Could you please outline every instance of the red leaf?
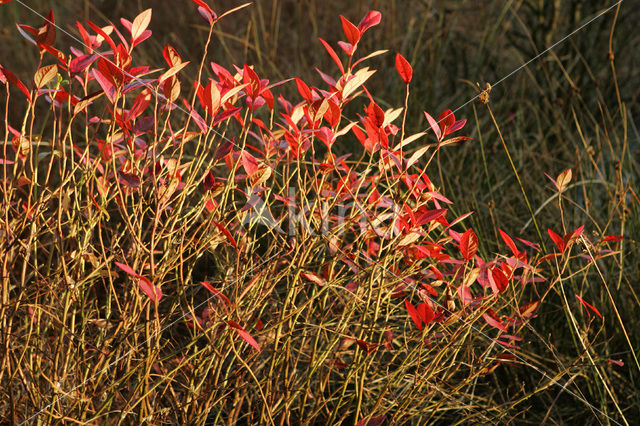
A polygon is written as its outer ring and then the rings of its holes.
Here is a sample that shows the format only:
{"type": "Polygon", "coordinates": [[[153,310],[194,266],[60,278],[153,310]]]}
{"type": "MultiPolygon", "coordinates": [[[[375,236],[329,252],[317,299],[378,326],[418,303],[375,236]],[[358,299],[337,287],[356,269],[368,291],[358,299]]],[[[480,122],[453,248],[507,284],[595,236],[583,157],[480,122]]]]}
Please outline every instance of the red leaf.
{"type": "Polygon", "coordinates": [[[623,236],[615,235],[608,235],[603,238],[602,242],[606,242],[613,241],[615,242],[623,240],[624,238],[623,236]]]}
{"type": "Polygon", "coordinates": [[[204,186],[204,190],[207,191],[212,190],[214,186],[215,182],[215,178],[212,173],[211,171],[208,171],[207,175],[205,176],[203,184],[204,186]]]}
{"type": "Polygon", "coordinates": [[[469,304],[473,301],[473,297],[468,286],[464,285],[460,285],[457,290],[458,295],[462,301],[465,306],[469,304]]]}
{"type": "Polygon", "coordinates": [[[1,66],[0,67],[0,73],[1,73],[13,84],[21,91],[25,94],[29,101],[31,101],[31,95],[27,88],[26,87],[12,72],[1,66]]]}
{"type": "Polygon", "coordinates": [[[221,224],[217,222],[213,221],[212,221],[217,228],[224,234],[235,249],[238,250],[238,248],[237,244],[235,240],[229,231],[221,224]]]}
{"type": "Polygon", "coordinates": [[[430,306],[426,303],[421,303],[416,308],[421,318],[425,325],[429,324],[433,319],[436,316],[430,306]]]}
{"type": "Polygon", "coordinates": [[[483,314],[483,317],[488,324],[504,332],[507,332],[508,330],[504,324],[500,321],[493,311],[489,310],[488,312],[483,314]]]}
{"type": "Polygon", "coordinates": [[[520,252],[515,245],[514,241],[512,240],[510,236],[500,229],[499,228],[499,232],[506,245],[507,245],[515,256],[519,256],[520,252]]]}
{"type": "Polygon", "coordinates": [[[413,71],[411,66],[407,60],[398,52],[395,59],[395,65],[398,72],[400,76],[405,83],[405,84],[409,84],[412,79],[413,71]]]}
{"type": "Polygon", "coordinates": [[[418,312],[416,308],[406,299],[405,299],[404,303],[410,317],[415,325],[419,330],[420,331],[422,331],[422,321],[418,312]]]}
{"type": "Polygon", "coordinates": [[[345,18],[341,14],[340,18],[342,22],[343,31],[349,43],[354,46],[357,44],[360,39],[361,35],[360,30],[353,24],[349,20],[345,18]]]}
{"type": "Polygon", "coordinates": [[[138,276],[139,280],[139,287],[154,303],[158,303],[161,299],[163,295],[162,290],[158,287],[153,285],[150,280],[142,276],[138,276]]]}
{"type": "Polygon", "coordinates": [[[162,292],[160,288],[153,285],[149,279],[138,274],[130,267],[127,265],[119,262],[115,262],[115,265],[119,267],[123,271],[128,274],[139,279],[138,284],[140,288],[154,303],[158,303],[163,296],[162,292]]]}
{"type": "Polygon", "coordinates": [[[602,319],[603,318],[601,314],[598,310],[597,308],[596,308],[592,305],[588,303],[583,299],[580,296],[576,295],[576,298],[581,302],[584,307],[590,309],[602,319]]]}
{"type": "Polygon", "coordinates": [[[560,236],[550,229],[548,229],[548,233],[560,252],[564,252],[565,248],[565,244],[563,240],[560,236]]]}
{"type": "Polygon", "coordinates": [[[455,118],[454,114],[451,110],[447,109],[439,116],[438,121],[441,125],[441,127],[445,129],[445,135],[450,133],[446,131],[451,128],[454,124],[455,122],[455,118]]]}
{"type": "Polygon", "coordinates": [[[243,166],[248,176],[250,177],[259,170],[259,165],[256,159],[248,152],[244,150],[240,153],[243,166]]]}
{"type": "Polygon", "coordinates": [[[357,27],[361,34],[371,27],[378,25],[381,21],[382,14],[379,12],[374,10],[368,12],[363,18],[360,22],[357,27]]]}
{"type": "Polygon", "coordinates": [[[521,306],[519,309],[520,314],[524,317],[528,319],[529,318],[533,315],[533,312],[537,309],[540,304],[540,301],[533,301],[521,306]]]}
{"type": "Polygon", "coordinates": [[[296,77],[297,78],[295,78],[298,91],[303,98],[304,99],[308,102],[312,103],[313,101],[313,96],[311,91],[305,82],[300,79],[296,77]]]}
{"type": "Polygon", "coordinates": [[[373,417],[367,420],[366,418],[359,421],[356,426],[379,426],[383,425],[386,420],[386,416],[382,415],[383,416],[373,417]]]}
{"type": "Polygon", "coordinates": [[[231,303],[228,297],[223,294],[223,293],[212,286],[209,282],[205,281],[201,281],[200,283],[209,291],[229,306],[231,305],[231,303]]]}
{"type": "Polygon", "coordinates": [[[87,20],[87,24],[108,43],[112,50],[115,52],[117,49],[115,44],[109,35],[101,28],[95,24],[87,20]]]}
{"type": "Polygon", "coordinates": [[[72,74],[77,74],[84,71],[88,67],[99,57],[94,54],[86,54],[88,55],[83,55],[79,57],[72,59],[69,65],[69,72],[72,74]]]}
{"type": "Polygon", "coordinates": [[[356,342],[360,349],[366,352],[367,356],[378,348],[378,344],[370,343],[365,342],[367,341],[361,340],[357,340],[356,342]]]}
{"type": "Polygon", "coordinates": [[[120,269],[126,273],[135,277],[139,276],[128,266],[128,265],[117,262],[115,262],[115,265],[119,267],[120,269]]]}
{"type": "Polygon", "coordinates": [[[470,228],[461,236],[460,245],[460,250],[463,256],[467,261],[474,257],[478,249],[478,239],[474,231],[470,228]]]}
{"type": "Polygon", "coordinates": [[[238,324],[232,321],[227,321],[227,324],[237,332],[241,338],[245,340],[245,341],[259,352],[261,351],[260,347],[256,340],[246,331],[238,324]]]}
{"type": "Polygon", "coordinates": [[[310,281],[320,286],[323,286],[327,284],[327,281],[323,278],[314,273],[310,272],[303,272],[305,273],[301,273],[301,276],[310,281]]]}
{"type": "Polygon", "coordinates": [[[440,140],[442,136],[442,133],[440,128],[438,124],[434,118],[425,111],[424,114],[437,139],[440,140]]]}
{"type": "Polygon", "coordinates": [[[321,38],[319,38],[320,41],[323,45],[331,57],[337,65],[343,76],[345,72],[344,68],[338,56],[333,48],[325,41],[321,38]]]}

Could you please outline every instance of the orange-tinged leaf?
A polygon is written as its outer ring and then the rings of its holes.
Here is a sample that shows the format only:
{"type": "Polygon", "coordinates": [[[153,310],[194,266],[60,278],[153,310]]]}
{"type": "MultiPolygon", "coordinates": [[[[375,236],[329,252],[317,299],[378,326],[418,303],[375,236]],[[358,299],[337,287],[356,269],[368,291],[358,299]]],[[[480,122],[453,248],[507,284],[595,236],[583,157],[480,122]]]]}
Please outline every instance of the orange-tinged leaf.
{"type": "Polygon", "coordinates": [[[540,301],[533,301],[521,306],[519,309],[520,314],[524,317],[526,318],[530,318],[533,314],[533,312],[537,309],[540,304],[540,301]]]}
{"type": "Polygon", "coordinates": [[[347,81],[344,85],[342,95],[344,99],[348,98],[351,94],[366,82],[376,71],[374,70],[370,70],[366,67],[362,68],[355,73],[352,78],[347,81]]]}
{"type": "Polygon", "coordinates": [[[188,60],[187,62],[183,62],[171,67],[171,68],[161,75],[158,79],[158,83],[161,84],[169,78],[175,75],[190,63],[188,60]]]}
{"type": "Polygon", "coordinates": [[[478,239],[472,228],[470,228],[461,236],[460,245],[460,250],[465,260],[469,260],[474,257],[477,252],[478,248],[478,239]]]}
{"type": "Polygon", "coordinates": [[[557,177],[556,181],[557,183],[557,188],[559,192],[563,192],[566,188],[572,179],[572,169],[568,169],[564,171],[557,177]]]}
{"type": "Polygon", "coordinates": [[[304,272],[300,275],[304,278],[320,286],[323,286],[327,284],[327,281],[323,278],[314,273],[310,272],[304,272]]]}
{"type": "Polygon", "coordinates": [[[144,33],[150,22],[152,13],[152,9],[149,8],[138,15],[134,20],[131,27],[131,31],[132,41],[134,42],[144,33]]]}
{"type": "Polygon", "coordinates": [[[183,62],[180,56],[175,49],[171,46],[167,44],[164,48],[163,51],[163,56],[170,67],[173,67],[183,62]]]}
{"type": "Polygon", "coordinates": [[[58,73],[57,65],[53,65],[45,66],[38,69],[35,74],[34,78],[34,82],[37,88],[40,89],[49,83],[53,79],[55,78],[58,73]]]}

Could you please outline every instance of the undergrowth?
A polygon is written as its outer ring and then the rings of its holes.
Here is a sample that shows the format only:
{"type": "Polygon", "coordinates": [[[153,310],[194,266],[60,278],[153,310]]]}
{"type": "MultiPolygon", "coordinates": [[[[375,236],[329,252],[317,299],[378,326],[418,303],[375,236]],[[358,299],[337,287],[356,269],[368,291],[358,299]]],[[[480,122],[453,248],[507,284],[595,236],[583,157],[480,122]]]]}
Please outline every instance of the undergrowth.
{"type": "MultiPolygon", "coordinates": [[[[362,49],[383,15],[368,11],[357,26],[341,15],[342,42],[318,41],[332,68],[318,71],[317,83],[291,75],[273,82],[257,65],[223,65],[209,60],[218,27],[246,4],[218,16],[204,1],[193,0],[207,28],[200,61],[186,61],[172,45],[162,47],[163,68],[141,53],[150,42],[151,8],[117,25],[77,22],[76,31],[84,46],[58,51],[53,12],[38,28],[19,24],[20,31],[39,54],[38,66],[27,83],[2,65],[4,128],[0,238],[2,254],[2,402],[0,413],[8,422],[226,424],[391,424],[439,422],[500,423],[586,418],[625,423],[638,401],[622,400],[619,384],[631,383],[614,369],[640,370],[634,349],[637,336],[615,294],[625,284],[639,303],[624,266],[625,227],[574,224],[566,216],[598,190],[571,168],[548,178],[553,195],[543,206],[536,205],[491,104],[492,86],[476,85],[478,101],[473,109],[476,138],[469,138],[470,124],[450,111],[421,111],[423,131],[414,131],[406,124],[419,101],[411,96],[416,79],[411,63],[401,53],[362,49]],[[488,124],[524,204],[521,214],[534,238],[517,238],[518,230],[501,225],[492,210],[488,218],[460,210],[444,195],[446,154],[476,143],[483,149],[478,164],[488,180],[492,152],[485,152],[479,113],[489,118],[488,124]],[[394,77],[403,89],[403,104],[384,108],[369,85],[377,58],[392,56],[394,77]],[[545,318],[564,322],[566,335],[545,336],[545,318]],[[572,359],[556,352],[557,339],[570,339],[576,351],[572,359]],[[558,210],[553,223],[541,223],[539,213],[548,203],[558,210]],[[584,408],[579,416],[557,403],[560,397],[584,408]],[[593,284],[603,289],[600,301],[584,295],[593,284]],[[617,340],[626,359],[602,348],[617,340]],[[602,306],[617,335],[608,337],[602,306]],[[20,122],[9,116],[24,107],[20,122]]],[[[637,195],[622,176],[611,193],[617,197],[616,213],[631,215],[627,202],[637,211],[637,195]]],[[[578,126],[587,156],[597,165],[582,128],[578,126]]],[[[493,186],[491,199],[499,198],[500,186],[493,186]]]]}

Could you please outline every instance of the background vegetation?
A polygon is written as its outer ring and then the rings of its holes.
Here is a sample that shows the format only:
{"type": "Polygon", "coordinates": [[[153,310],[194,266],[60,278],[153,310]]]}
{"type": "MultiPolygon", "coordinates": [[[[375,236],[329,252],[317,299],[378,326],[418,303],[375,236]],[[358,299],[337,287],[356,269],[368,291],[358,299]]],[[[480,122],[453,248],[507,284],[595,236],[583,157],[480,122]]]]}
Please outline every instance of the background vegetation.
{"type": "MultiPolygon", "coordinates": [[[[216,27],[209,59],[224,66],[253,64],[263,78],[276,81],[295,76],[319,87],[321,80],[315,69],[327,70],[335,67],[317,39],[321,36],[333,45],[344,36],[339,29],[339,14],[356,22],[370,9],[382,11],[383,21],[363,39],[361,50],[390,49],[389,53],[370,60],[378,72],[367,85],[383,109],[403,105],[406,90],[394,67],[395,52],[401,52],[415,69],[407,118],[407,133],[425,130],[422,110],[437,112],[460,107],[454,114],[469,120],[464,132],[474,140],[440,152],[430,166],[430,177],[443,194],[454,201],[453,216],[475,212],[468,220],[480,239],[480,253],[488,257],[504,248],[497,228],[550,248],[553,244],[544,231],[549,227],[562,234],[585,224],[585,236],[595,242],[605,235],[622,235],[625,239],[607,244],[603,258],[591,264],[576,256],[560,270],[562,290],[551,292],[524,333],[520,354],[537,367],[514,364],[450,387],[447,382],[432,382],[439,392],[423,400],[424,406],[397,407],[395,412],[378,413],[380,406],[358,407],[359,415],[342,401],[317,401],[304,405],[314,396],[286,395],[284,401],[268,400],[280,409],[276,422],[294,422],[305,417],[354,423],[367,416],[387,415],[389,421],[416,422],[576,423],[632,423],[640,414],[640,353],[640,298],[640,202],[638,191],[640,148],[638,117],[640,110],[640,35],[636,27],[640,13],[630,2],[614,8],[536,60],[527,62],[610,6],[612,2],[526,1],[324,1],[264,0],[221,21],[216,27]],[[569,167],[573,170],[573,180],[560,199],[550,179],[569,167]],[[472,100],[476,95],[473,83],[492,82],[490,110],[472,100]],[[585,308],[571,294],[578,295],[597,308],[602,318],[585,308]],[[502,142],[507,146],[518,176],[513,171],[502,142]],[[536,232],[528,202],[542,232],[536,232]]],[[[161,53],[165,43],[174,46],[185,60],[198,64],[209,30],[191,2],[143,1],[33,1],[27,4],[42,15],[53,8],[58,26],[77,36],[74,23],[85,18],[101,24],[124,17],[131,19],[144,9],[153,7],[152,36],[138,53],[141,63],[164,65],[161,53]]],[[[99,392],[135,413],[136,419],[151,422],[196,420],[253,422],[269,418],[251,406],[269,395],[243,400],[243,392],[254,392],[253,383],[262,380],[243,373],[227,377],[231,391],[216,394],[218,412],[211,414],[206,410],[213,402],[175,395],[176,403],[162,413],[148,401],[150,392],[164,393],[164,387],[122,391],[126,381],[110,381],[104,375],[74,395],[74,410],[83,407],[83,395],[94,403],[99,392]]],[[[28,81],[39,59],[37,50],[22,39],[13,24],[41,25],[42,19],[16,2],[1,6],[0,63],[28,81]]],[[[21,395],[27,392],[19,365],[33,353],[16,350],[15,338],[26,346],[39,335],[33,330],[20,336],[20,326],[3,327],[3,380],[11,382],[1,393],[0,413],[8,421],[21,422],[34,413],[35,406],[23,413],[21,395]]],[[[94,331],[106,326],[92,318],[81,326],[105,339],[112,333],[133,347],[154,328],[147,322],[143,331],[123,322],[116,330],[94,331]]],[[[137,359],[127,359],[129,364],[119,364],[114,376],[145,376],[153,366],[135,367],[137,359]]],[[[312,335],[306,335],[302,342],[284,339],[285,352],[304,364],[304,357],[287,346],[310,349],[312,335]]],[[[53,333],[55,321],[45,327],[52,345],[39,348],[59,352],[68,336],[53,333]]],[[[38,396],[28,397],[44,406],[57,393],[54,382],[38,396]]],[[[56,47],[64,51],[78,43],[59,31],[56,47]]],[[[24,308],[12,310],[8,290],[2,303],[5,320],[24,308]]],[[[49,422],[64,422],[62,406],[47,411],[49,422]]],[[[13,107],[8,112],[9,122],[20,123],[25,108],[13,107]]],[[[214,1],[214,10],[222,11],[237,6],[238,1],[214,1]]],[[[288,360],[273,362],[272,370],[284,375],[288,360]]],[[[296,86],[292,82],[280,88],[287,96],[296,97],[296,86]]],[[[182,90],[188,91],[196,75],[186,72],[182,90]]],[[[366,391],[376,395],[385,382],[372,382],[366,391]]],[[[205,342],[186,338],[186,348],[201,347],[205,342]]],[[[189,352],[187,357],[218,356],[215,352],[189,352]]],[[[286,281],[276,264],[267,274],[286,281]]],[[[68,325],[66,312],[51,316],[68,325]]],[[[349,145],[335,148],[338,155],[353,150],[349,145]]],[[[201,386],[182,377],[184,388],[201,386]]],[[[97,420],[76,413],[72,417],[88,422],[97,420]]],[[[544,282],[530,291],[545,293],[544,282]]],[[[321,322],[311,315],[300,322],[321,322]]],[[[196,368],[216,370],[201,363],[196,368]]],[[[175,374],[168,366],[163,375],[175,374]]],[[[132,417],[115,417],[129,423],[132,417]]],[[[284,383],[298,383],[285,376],[284,383]]],[[[265,335],[261,344],[274,337],[265,335]]],[[[79,322],[83,312],[75,312],[79,322]]]]}

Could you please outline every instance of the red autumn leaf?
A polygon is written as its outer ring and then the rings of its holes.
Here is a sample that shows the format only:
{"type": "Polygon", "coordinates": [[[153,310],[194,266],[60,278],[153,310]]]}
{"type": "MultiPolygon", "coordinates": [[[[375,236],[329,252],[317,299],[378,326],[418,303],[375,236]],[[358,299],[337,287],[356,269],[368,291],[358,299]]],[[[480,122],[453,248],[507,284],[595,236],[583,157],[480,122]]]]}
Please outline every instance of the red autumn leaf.
{"type": "Polygon", "coordinates": [[[30,102],[31,100],[31,94],[23,83],[10,71],[0,65],[0,74],[2,74],[13,84],[27,97],[30,102]]]}
{"type": "Polygon", "coordinates": [[[129,275],[138,279],[138,284],[140,288],[154,303],[158,303],[162,297],[163,294],[160,288],[153,285],[149,279],[135,272],[132,268],[125,264],[119,262],[115,262],[116,266],[129,275]]]}
{"type": "Polygon", "coordinates": [[[373,417],[368,419],[366,418],[359,421],[356,426],[380,426],[384,424],[386,420],[386,415],[381,415],[383,416],[373,417]]]}
{"type": "Polygon", "coordinates": [[[212,221],[217,228],[226,236],[229,241],[236,250],[238,250],[238,248],[237,244],[235,240],[229,231],[221,224],[215,221],[212,221]]]}
{"type": "Polygon", "coordinates": [[[460,250],[465,260],[469,260],[474,257],[478,249],[478,239],[472,228],[470,228],[461,236],[460,245],[460,250]]]}
{"type": "Polygon", "coordinates": [[[366,352],[367,356],[368,355],[377,349],[379,345],[373,343],[369,343],[363,340],[357,340],[356,342],[360,349],[366,352]]]}
{"type": "Polygon", "coordinates": [[[602,319],[603,317],[596,307],[588,303],[583,299],[580,296],[576,295],[576,297],[581,303],[584,307],[591,310],[596,314],[602,319]]]}
{"type": "Polygon", "coordinates": [[[508,330],[506,327],[495,314],[492,310],[488,310],[487,313],[483,313],[483,317],[488,324],[504,332],[507,332],[508,330]]]}
{"type": "Polygon", "coordinates": [[[240,155],[241,155],[242,163],[245,170],[248,176],[250,177],[259,170],[259,165],[256,159],[247,151],[243,150],[240,155]]]}
{"type": "Polygon", "coordinates": [[[382,14],[379,12],[374,10],[368,12],[363,18],[360,22],[357,27],[361,35],[368,29],[379,24],[381,21],[382,14]]]}
{"type": "Polygon", "coordinates": [[[357,44],[360,39],[361,35],[360,30],[352,23],[347,19],[341,15],[340,17],[342,24],[343,31],[349,43],[354,46],[357,44]]]}
{"type": "Polygon", "coordinates": [[[395,65],[398,73],[405,84],[409,84],[412,79],[413,71],[411,66],[407,60],[398,52],[395,59],[395,65]]]}
{"type": "Polygon", "coordinates": [[[521,306],[519,309],[520,314],[524,317],[526,318],[530,318],[533,314],[533,312],[537,309],[540,304],[540,301],[533,301],[521,306]]]}
{"type": "Polygon", "coordinates": [[[611,241],[615,242],[620,241],[624,239],[624,237],[619,235],[608,235],[603,238],[602,242],[607,242],[611,241]]]}
{"type": "Polygon", "coordinates": [[[465,306],[469,304],[473,301],[473,297],[468,286],[464,285],[460,285],[457,290],[458,295],[462,302],[465,306]]]}
{"type": "Polygon", "coordinates": [[[300,79],[296,77],[297,78],[295,78],[298,91],[302,97],[304,99],[308,102],[312,103],[313,101],[313,96],[311,91],[305,82],[300,79]]]}
{"type": "Polygon", "coordinates": [[[441,114],[438,119],[438,123],[441,124],[441,128],[445,129],[444,131],[445,135],[449,133],[447,130],[451,128],[454,124],[455,122],[455,118],[454,114],[451,110],[447,109],[442,113],[441,114]]]}
{"type": "Polygon", "coordinates": [[[338,56],[335,51],[326,41],[321,38],[319,38],[320,41],[323,45],[327,51],[338,67],[342,75],[345,73],[344,68],[338,56]]]}
{"type": "Polygon", "coordinates": [[[491,269],[487,271],[488,275],[488,279],[491,287],[495,294],[502,293],[507,288],[508,284],[508,279],[500,269],[496,268],[495,269],[491,269]]]}
{"type": "Polygon", "coordinates": [[[561,253],[564,252],[565,248],[565,244],[562,237],[560,237],[560,236],[550,229],[547,229],[548,233],[551,238],[561,253]]]}
{"type": "Polygon", "coordinates": [[[434,319],[435,315],[433,311],[430,306],[426,303],[420,303],[416,308],[419,314],[421,319],[424,323],[426,325],[427,325],[434,319]]]}
{"type": "Polygon", "coordinates": [[[138,284],[140,288],[154,303],[158,303],[161,299],[163,297],[163,293],[159,287],[153,285],[150,280],[142,276],[138,276],[139,281],[138,284]]]}
{"type": "Polygon", "coordinates": [[[117,262],[115,262],[116,267],[117,266],[123,271],[128,274],[132,276],[137,277],[137,275],[133,270],[133,269],[128,266],[128,265],[117,262]]]}
{"type": "Polygon", "coordinates": [[[502,238],[505,243],[510,249],[515,256],[519,256],[520,252],[515,245],[514,241],[512,240],[510,236],[500,229],[499,228],[499,232],[502,238]]]}
{"type": "Polygon", "coordinates": [[[431,128],[436,136],[437,140],[440,140],[442,136],[442,133],[440,128],[438,124],[434,118],[429,114],[425,111],[424,114],[431,128]]]}
{"type": "Polygon", "coordinates": [[[209,191],[212,190],[215,184],[215,178],[212,173],[210,169],[204,179],[203,185],[205,191],[209,191]]]}
{"type": "Polygon", "coordinates": [[[204,281],[199,282],[210,292],[221,300],[227,305],[230,307],[231,303],[228,297],[211,285],[208,281],[204,281]]]}
{"type": "Polygon", "coordinates": [[[256,340],[246,331],[238,324],[232,321],[227,321],[227,324],[238,333],[238,335],[259,352],[261,351],[260,347],[256,340]]]}
{"type": "Polygon", "coordinates": [[[327,281],[323,278],[314,273],[310,272],[303,272],[305,273],[301,273],[301,276],[309,281],[310,281],[320,286],[323,286],[327,284],[327,281]]]}
{"type": "Polygon", "coordinates": [[[420,331],[422,331],[422,321],[420,317],[420,315],[415,307],[406,299],[405,299],[404,303],[410,317],[415,325],[418,329],[420,331]]]}

